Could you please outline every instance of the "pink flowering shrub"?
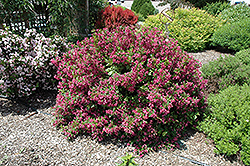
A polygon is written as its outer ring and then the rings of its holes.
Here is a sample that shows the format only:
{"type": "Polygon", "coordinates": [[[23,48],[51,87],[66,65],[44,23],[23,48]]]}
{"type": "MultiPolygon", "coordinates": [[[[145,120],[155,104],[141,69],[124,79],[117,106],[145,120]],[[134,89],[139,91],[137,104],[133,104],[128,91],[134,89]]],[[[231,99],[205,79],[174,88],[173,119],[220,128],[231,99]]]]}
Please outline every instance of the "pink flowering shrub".
{"type": "Polygon", "coordinates": [[[11,31],[0,29],[0,89],[0,93],[12,97],[19,97],[28,96],[32,94],[37,88],[41,88],[47,90],[57,88],[57,82],[54,78],[57,68],[51,63],[51,59],[61,55],[62,51],[66,50],[67,46],[64,39],[60,37],[55,36],[54,38],[46,38],[41,34],[38,33],[34,30],[27,30],[23,37],[13,34],[11,31]]]}
{"type": "Polygon", "coordinates": [[[167,41],[159,31],[155,30],[150,31],[147,29],[138,30],[131,27],[119,27],[110,31],[107,29],[99,30],[90,38],[77,43],[70,51],[61,57],[57,57],[53,62],[58,68],[56,78],[60,81],[58,86],[59,92],[55,109],[55,114],[54,125],[62,129],[67,138],[73,138],[79,134],[86,133],[101,141],[105,138],[111,137],[126,141],[136,147],[136,148],[141,155],[147,152],[151,148],[155,150],[164,146],[178,146],[177,140],[188,125],[194,125],[199,115],[203,113],[205,107],[206,107],[204,95],[202,91],[205,85],[205,81],[201,76],[199,69],[200,65],[199,62],[185,52],[183,52],[174,40],[167,41]]]}

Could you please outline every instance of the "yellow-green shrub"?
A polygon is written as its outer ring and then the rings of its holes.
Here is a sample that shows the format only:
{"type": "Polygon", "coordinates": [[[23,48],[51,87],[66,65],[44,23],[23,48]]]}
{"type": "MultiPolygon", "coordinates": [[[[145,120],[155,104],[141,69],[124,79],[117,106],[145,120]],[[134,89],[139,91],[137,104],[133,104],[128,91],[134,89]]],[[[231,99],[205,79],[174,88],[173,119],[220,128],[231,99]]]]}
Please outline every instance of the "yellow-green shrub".
{"type": "MultiPolygon", "coordinates": [[[[195,9],[197,8],[187,9],[178,8],[173,12],[175,13],[173,17],[174,21],[170,24],[168,28],[170,32],[169,37],[177,39],[179,44],[185,51],[192,52],[196,52],[204,50],[209,44],[210,42],[210,38],[217,28],[221,27],[224,23],[224,21],[218,18],[207,13],[203,10],[195,9]]],[[[145,21],[144,26],[148,26],[152,28],[156,27],[160,29],[161,30],[166,31],[165,24],[163,24],[169,21],[169,20],[163,16],[159,16],[161,15],[159,14],[155,16],[149,16],[145,21]]],[[[171,16],[172,14],[169,10],[168,14],[171,16]]]]}

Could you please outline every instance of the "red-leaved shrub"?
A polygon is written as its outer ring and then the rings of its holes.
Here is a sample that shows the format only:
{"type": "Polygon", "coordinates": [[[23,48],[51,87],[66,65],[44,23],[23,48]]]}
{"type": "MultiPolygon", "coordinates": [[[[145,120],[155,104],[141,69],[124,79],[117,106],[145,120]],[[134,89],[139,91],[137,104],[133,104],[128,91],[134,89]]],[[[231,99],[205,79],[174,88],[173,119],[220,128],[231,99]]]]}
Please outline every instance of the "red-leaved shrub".
{"type": "Polygon", "coordinates": [[[111,137],[126,141],[133,145],[142,155],[151,148],[157,149],[163,146],[178,146],[177,141],[181,134],[188,125],[192,125],[197,121],[196,117],[202,113],[206,107],[204,95],[202,91],[206,81],[202,79],[199,69],[200,65],[199,62],[185,52],[183,52],[174,40],[167,41],[159,31],[155,30],[150,31],[147,29],[138,30],[132,27],[119,27],[110,31],[107,28],[103,30],[99,30],[90,38],[80,42],[70,51],[62,57],[58,57],[53,62],[58,68],[56,77],[59,81],[59,92],[55,109],[55,115],[54,125],[60,127],[68,138],[72,138],[81,133],[88,133],[94,138],[102,140],[106,137],[111,137]]]}
{"type": "Polygon", "coordinates": [[[112,6],[112,7],[109,6],[100,12],[100,15],[98,21],[97,19],[96,28],[98,28],[98,29],[106,27],[110,29],[115,28],[121,26],[135,25],[136,24],[138,20],[138,16],[135,15],[134,12],[128,9],[125,9],[125,10],[121,7],[112,6]]]}

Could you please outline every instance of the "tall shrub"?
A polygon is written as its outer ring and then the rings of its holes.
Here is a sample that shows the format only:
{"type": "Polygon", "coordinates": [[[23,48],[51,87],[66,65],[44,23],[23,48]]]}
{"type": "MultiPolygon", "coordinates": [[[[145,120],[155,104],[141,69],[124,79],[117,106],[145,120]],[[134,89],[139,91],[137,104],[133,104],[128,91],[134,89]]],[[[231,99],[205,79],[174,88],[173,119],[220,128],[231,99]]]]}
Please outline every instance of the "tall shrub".
{"type": "Polygon", "coordinates": [[[126,141],[136,147],[140,154],[146,153],[150,148],[157,149],[164,146],[170,146],[178,145],[177,140],[181,135],[187,126],[194,125],[198,118],[206,106],[204,96],[202,90],[205,86],[205,81],[201,78],[199,69],[200,65],[198,61],[181,50],[177,45],[177,41],[172,40],[168,41],[163,37],[159,31],[144,29],[140,31],[132,27],[118,27],[110,31],[108,29],[98,30],[90,39],[86,39],[72,48],[75,48],[62,56],[64,57],[57,57],[53,62],[58,68],[56,77],[59,81],[59,92],[55,109],[55,115],[54,125],[60,127],[67,138],[72,138],[81,133],[88,133],[94,138],[102,140],[107,137],[116,138],[120,140],[126,141]]]}

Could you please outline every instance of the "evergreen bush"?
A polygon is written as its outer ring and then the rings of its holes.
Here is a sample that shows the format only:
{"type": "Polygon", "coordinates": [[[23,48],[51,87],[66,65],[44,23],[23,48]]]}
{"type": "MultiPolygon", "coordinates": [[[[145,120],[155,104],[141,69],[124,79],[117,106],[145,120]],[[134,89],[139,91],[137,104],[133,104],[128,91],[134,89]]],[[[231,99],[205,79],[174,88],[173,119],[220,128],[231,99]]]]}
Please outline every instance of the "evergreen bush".
{"type": "Polygon", "coordinates": [[[206,106],[203,91],[206,81],[202,79],[199,69],[200,65],[198,61],[181,50],[176,41],[172,40],[168,41],[161,34],[158,30],[152,30],[144,29],[138,30],[134,27],[118,27],[111,30],[107,29],[99,30],[90,38],[87,38],[73,47],[73,49],[66,54],[53,60],[53,63],[58,69],[56,77],[59,81],[59,91],[55,108],[55,114],[54,125],[60,128],[67,138],[73,138],[79,134],[86,133],[99,140],[102,140],[108,137],[126,141],[136,147],[140,155],[144,154],[150,149],[157,149],[165,146],[170,147],[178,146],[177,140],[185,130],[187,126],[194,125],[206,106]]]}
{"type": "Polygon", "coordinates": [[[134,0],[131,7],[131,10],[136,11],[134,12],[139,13],[140,10],[142,6],[146,3],[151,3],[151,4],[153,3],[149,0],[134,0]]]}
{"type": "Polygon", "coordinates": [[[140,9],[139,12],[144,18],[147,18],[147,16],[152,15],[154,15],[155,11],[156,10],[151,1],[148,3],[148,2],[143,4],[140,9]]]}
{"type": "Polygon", "coordinates": [[[237,52],[238,51],[249,48],[250,46],[250,18],[235,22],[231,24],[227,24],[223,26],[216,30],[212,37],[211,38],[213,47],[214,46],[221,46],[223,47],[237,52]]]}
{"type": "Polygon", "coordinates": [[[243,50],[239,52],[234,56],[230,56],[223,58],[222,57],[217,60],[209,62],[209,64],[207,64],[203,65],[201,69],[202,73],[202,76],[207,79],[208,79],[208,86],[209,88],[215,85],[217,86],[210,92],[215,93],[216,93],[220,90],[222,90],[226,88],[230,85],[242,85],[246,83],[250,85],[250,49],[246,49],[248,50],[243,50]]]}

